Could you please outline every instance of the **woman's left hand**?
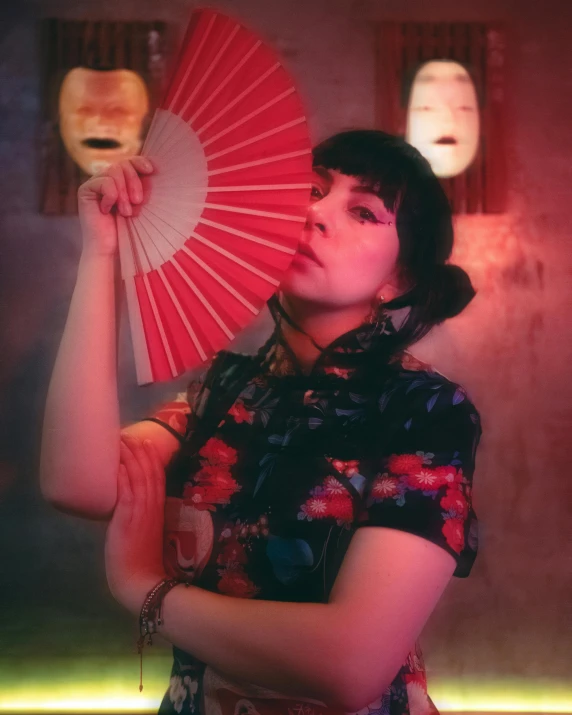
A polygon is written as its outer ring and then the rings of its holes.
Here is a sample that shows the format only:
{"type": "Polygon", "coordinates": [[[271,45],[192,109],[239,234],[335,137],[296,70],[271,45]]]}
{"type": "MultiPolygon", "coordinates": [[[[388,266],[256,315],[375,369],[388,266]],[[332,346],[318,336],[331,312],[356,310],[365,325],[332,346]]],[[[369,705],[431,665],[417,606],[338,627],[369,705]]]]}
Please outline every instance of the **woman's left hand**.
{"type": "Polygon", "coordinates": [[[166,577],[163,562],[163,537],[165,494],[165,471],[156,450],[150,441],[141,442],[133,437],[122,436],[120,453],[121,461],[118,476],[118,497],[114,512],[107,530],[105,546],[105,560],[107,579],[111,592],[115,599],[135,614],[139,613],[146,595],[157,583],[166,577]]]}

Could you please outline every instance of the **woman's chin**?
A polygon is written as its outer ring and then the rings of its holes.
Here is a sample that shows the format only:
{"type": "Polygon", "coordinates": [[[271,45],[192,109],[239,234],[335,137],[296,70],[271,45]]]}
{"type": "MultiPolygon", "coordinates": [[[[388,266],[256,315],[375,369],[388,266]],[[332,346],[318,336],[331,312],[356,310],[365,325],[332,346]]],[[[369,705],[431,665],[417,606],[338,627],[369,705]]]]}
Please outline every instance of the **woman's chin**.
{"type": "Polygon", "coordinates": [[[299,299],[308,300],[317,299],[318,287],[315,280],[312,280],[310,276],[302,275],[295,269],[290,268],[283,277],[279,289],[284,295],[299,299]]]}

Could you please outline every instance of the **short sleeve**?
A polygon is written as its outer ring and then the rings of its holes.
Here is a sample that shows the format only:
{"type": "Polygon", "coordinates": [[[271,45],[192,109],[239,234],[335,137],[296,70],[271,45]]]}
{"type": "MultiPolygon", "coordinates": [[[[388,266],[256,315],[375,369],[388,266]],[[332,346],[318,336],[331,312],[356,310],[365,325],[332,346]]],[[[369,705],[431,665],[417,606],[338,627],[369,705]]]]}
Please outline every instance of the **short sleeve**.
{"type": "Polygon", "coordinates": [[[182,443],[186,438],[188,433],[191,414],[196,410],[201,398],[204,386],[207,370],[204,370],[198,377],[190,381],[185,391],[179,393],[171,400],[160,405],[152,414],[144,419],[144,421],[152,421],[162,426],[172,434],[182,443]]]}
{"type": "Polygon", "coordinates": [[[480,416],[462,388],[452,383],[434,382],[414,391],[414,399],[405,394],[403,398],[408,404],[400,429],[390,447],[392,451],[381,459],[375,467],[375,477],[367,484],[362,507],[356,526],[381,526],[407,531],[427,539],[447,550],[456,560],[455,576],[465,577],[469,574],[476,556],[478,539],[477,520],[472,504],[472,491],[476,452],[481,434],[480,416]]]}

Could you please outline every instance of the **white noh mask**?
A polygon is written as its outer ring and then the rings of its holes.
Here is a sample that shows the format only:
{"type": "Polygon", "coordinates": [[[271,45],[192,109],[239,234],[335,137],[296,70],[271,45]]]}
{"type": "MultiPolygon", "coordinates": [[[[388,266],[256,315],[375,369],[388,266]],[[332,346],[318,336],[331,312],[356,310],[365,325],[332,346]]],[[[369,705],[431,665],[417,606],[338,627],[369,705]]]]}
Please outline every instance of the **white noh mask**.
{"type": "Polygon", "coordinates": [[[139,75],[129,70],[95,70],[77,67],[71,70],[64,79],[61,87],[59,101],[60,130],[65,147],[72,158],[85,172],[91,175],[119,161],[137,154],[141,146],[141,129],[149,107],[147,88],[139,75]]]}
{"type": "Polygon", "coordinates": [[[460,174],[471,164],[477,154],[479,139],[479,113],[476,90],[471,78],[466,69],[457,62],[446,60],[426,62],[416,73],[410,94],[407,117],[406,141],[418,149],[429,162],[435,174],[440,177],[451,177],[460,174]]]}

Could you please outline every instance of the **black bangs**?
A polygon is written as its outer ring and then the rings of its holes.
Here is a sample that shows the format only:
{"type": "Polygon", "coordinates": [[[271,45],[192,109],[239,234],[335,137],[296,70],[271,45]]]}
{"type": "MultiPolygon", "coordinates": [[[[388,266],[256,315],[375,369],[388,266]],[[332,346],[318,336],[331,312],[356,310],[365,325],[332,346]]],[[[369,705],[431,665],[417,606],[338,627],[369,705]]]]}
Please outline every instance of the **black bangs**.
{"type": "Polygon", "coordinates": [[[315,147],[313,153],[313,163],[315,167],[319,166],[361,179],[364,183],[373,188],[383,201],[387,209],[396,214],[407,187],[407,167],[404,162],[411,148],[408,144],[399,138],[377,130],[354,130],[340,133],[324,141],[315,147]]]}

